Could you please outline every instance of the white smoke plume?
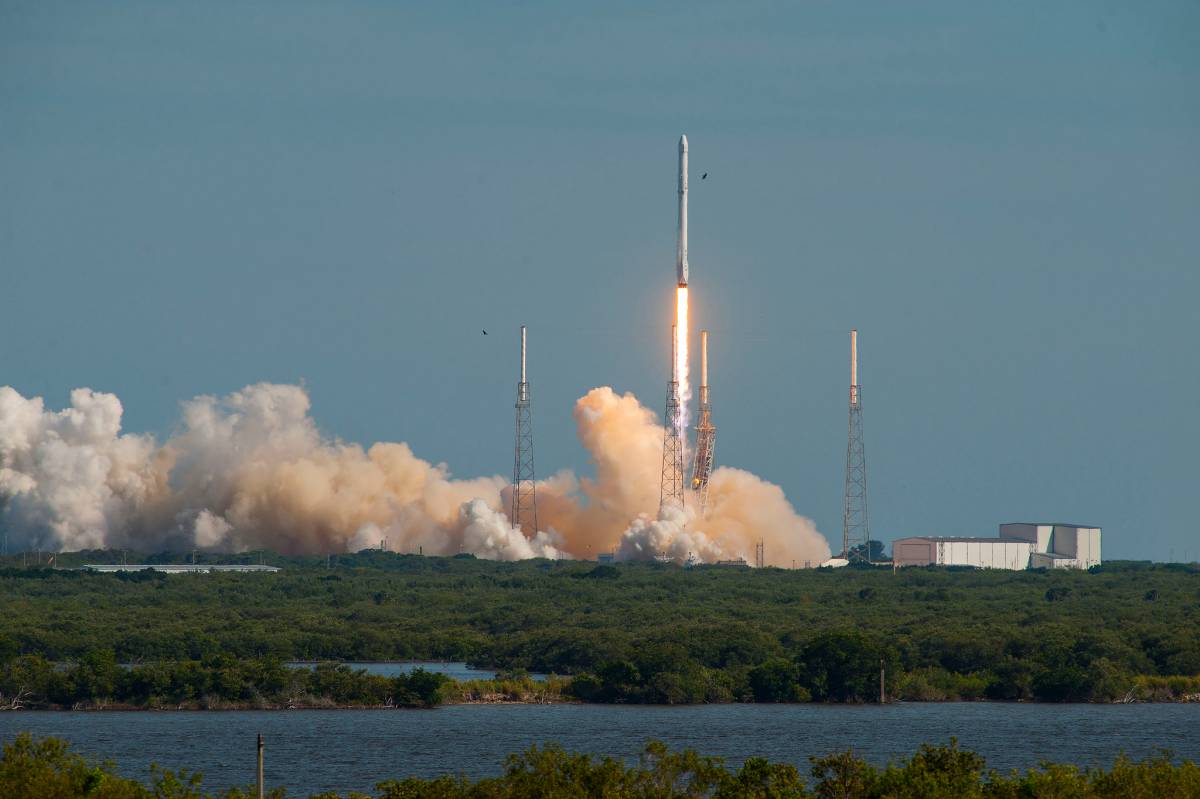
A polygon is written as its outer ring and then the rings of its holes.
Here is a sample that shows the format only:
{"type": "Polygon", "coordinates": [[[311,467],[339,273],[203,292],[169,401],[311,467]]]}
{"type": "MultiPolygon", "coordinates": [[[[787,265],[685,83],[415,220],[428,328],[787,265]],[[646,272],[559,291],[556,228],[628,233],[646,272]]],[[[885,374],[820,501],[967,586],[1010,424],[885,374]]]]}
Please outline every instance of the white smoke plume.
{"type": "Polygon", "coordinates": [[[595,479],[579,479],[565,470],[537,484],[540,531],[525,535],[507,520],[508,479],[496,476],[464,480],[452,478],[445,465],[421,460],[403,443],[378,443],[368,448],[322,437],[311,418],[308,395],[297,385],[255,384],[222,398],[200,396],[183,404],[181,431],[160,445],[150,436],[121,433],[122,406],[116,396],[84,389],[72,391],[70,408],[48,412],[40,398],[25,398],[10,387],[0,387],[0,524],[8,530],[10,547],[70,550],[105,547],[239,551],[262,547],[293,554],[353,551],[387,542],[390,550],[431,554],[469,553],[495,559],[582,557],[615,550],[621,558],[646,558],[662,552],[681,560],[690,552],[703,561],[746,555],[761,536],[767,540],[768,562],[784,566],[792,559],[819,561],[829,556],[828,545],[809,520],[797,515],[778,488],[744,471],[724,468],[715,471],[710,486],[710,512],[697,519],[694,511],[652,521],[646,515],[656,511],[663,428],[633,396],[598,387],[579,400],[575,412],[579,436],[595,464],[595,479]]]}

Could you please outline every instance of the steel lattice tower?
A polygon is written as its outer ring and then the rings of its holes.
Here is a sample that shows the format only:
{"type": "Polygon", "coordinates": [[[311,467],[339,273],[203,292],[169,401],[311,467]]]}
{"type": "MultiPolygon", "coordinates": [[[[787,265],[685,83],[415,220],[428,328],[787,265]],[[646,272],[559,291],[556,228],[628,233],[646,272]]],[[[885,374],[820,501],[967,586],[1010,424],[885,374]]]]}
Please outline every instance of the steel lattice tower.
{"type": "Polygon", "coordinates": [[[680,433],[681,412],[676,367],[676,327],[672,325],[671,334],[672,348],[671,367],[671,377],[669,381],[666,400],[663,454],[660,490],[660,512],[670,505],[682,510],[685,505],[683,444],[680,433]]]}
{"type": "Polygon", "coordinates": [[[537,521],[533,437],[529,384],[526,378],[526,328],[523,324],[520,329],[521,335],[520,360],[520,380],[517,386],[515,446],[510,521],[529,537],[535,536],[538,530],[537,521]]]}
{"type": "Polygon", "coordinates": [[[711,410],[709,396],[707,354],[707,344],[708,334],[706,330],[701,330],[701,383],[699,389],[699,416],[696,432],[696,440],[691,487],[697,493],[701,514],[705,509],[707,504],[709,479],[712,471],[715,446],[716,429],[711,420],[711,410]]]}
{"type": "Polygon", "coordinates": [[[862,544],[863,551],[855,556],[855,560],[870,561],[870,540],[867,498],[867,479],[862,417],[861,390],[858,384],[857,343],[857,330],[851,330],[851,381],[849,399],[849,413],[843,523],[843,546],[842,557],[850,559],[852,547],[862,544]]]}

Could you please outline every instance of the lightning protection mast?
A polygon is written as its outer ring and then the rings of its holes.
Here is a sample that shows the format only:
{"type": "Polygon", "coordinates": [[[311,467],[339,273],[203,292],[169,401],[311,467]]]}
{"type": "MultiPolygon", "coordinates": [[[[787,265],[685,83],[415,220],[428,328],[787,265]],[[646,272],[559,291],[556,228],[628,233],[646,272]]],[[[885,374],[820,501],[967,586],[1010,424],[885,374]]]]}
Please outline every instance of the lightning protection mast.
{"type": "Polygon", "coordinates": [[[870,539],[867,504],[867,482],[862,415],[861,390],[858,382],[857,329],[850,332],[851,342],[851,380],[849,398],[849,412],[843,523],[843,547],[842,558],[870,563],[870,539]],[[861,550],[854,549],[861,544],[861,550]]]}
{"type": "Polygon", "coordinates": [[[675,507],[682,510],[685,504],[684,487],[683,445],[680,434],[680,420],[681,414],[676,367],[676,334],[677,328],[673,325],[671,329],[671,375],[668,385],[664,418],[664,438],[662,468],[660,487],[660,514],[665,507],[675,507]]]}
{"type": "Polygon", "coordinates": [[[526,328],[523,324],[520,329],[521,338],[520,351],[520,379],[517,386],[515,445],[514,452],[513,487],[511,498],[511,523],[529,537],[535,536],[538,530],[537,521],[533,437],[529,386],[526,375],[526,328]]]}
{"type": "Polygon", "coordinates": [[[701,514],[707,506],[709,480],[713,466],[715,445],[716,429],[712,423],[709,396],[707,350],[708,330],[701,330],[701,381],[699,389],[699,416],[696,432],[696,439],[692,478],[692,488],[697,494],[701,514]]]}

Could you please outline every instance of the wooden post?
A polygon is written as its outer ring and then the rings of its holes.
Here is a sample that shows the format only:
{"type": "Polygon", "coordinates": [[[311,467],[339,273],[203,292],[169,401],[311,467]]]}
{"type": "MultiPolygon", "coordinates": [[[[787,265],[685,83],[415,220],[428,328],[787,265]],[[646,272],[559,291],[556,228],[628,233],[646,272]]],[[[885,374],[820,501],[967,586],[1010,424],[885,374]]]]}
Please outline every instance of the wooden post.
{"type": "Polygon", "coordinates": [[[880,658],[880,672],[879,695],[880,704],[886,704],[885,681],[885,672],[884,659],[880,658]]]}
{"type": "Polygon", "coordinates": [[[260,732],[257,737],[257,791],[258,799],[264,799],[264,746],[263,737],[260,732]]]}

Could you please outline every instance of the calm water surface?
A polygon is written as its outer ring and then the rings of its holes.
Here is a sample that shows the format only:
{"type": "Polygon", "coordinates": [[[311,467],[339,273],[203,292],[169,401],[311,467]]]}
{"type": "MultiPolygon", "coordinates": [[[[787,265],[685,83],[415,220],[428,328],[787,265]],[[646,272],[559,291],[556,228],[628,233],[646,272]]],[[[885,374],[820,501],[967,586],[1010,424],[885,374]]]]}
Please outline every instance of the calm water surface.
{"type": "MultiPolygon", "coordinates": [[[[418,668],[431,672],[446,675],[458,681],[475,680],[490,680],[496,676],[498,671],[471,667],[464,662],[442,661],[348,661],[343,664],[357,670],[363,670],[370,674],[392,677],[410,672],[418,668]]],[[[284,664],[290,667],[309,668],[314,667],[317,663],[308,661],[295,661],[284,664]]],[[[530,678],[536,681],[544,681],[548,676],[540,673],[529,673],[530,678]]]]}
{"type": "Polygon", "coordinates": [[[265,734],[268,785],[285,785],[294,796],[324,791],[367,791],[383,779],[461,772],[471,776],[497,775],[507,753],[553,740],[570,749],[626,757],[635,756],[648,739],[660,739],[675,747],[690,747],[738,765],[747,756],[758,755],[808,768],[808,757],[851,748],[878,764],[910,755],[922,742],[945,742],[952,736],[1002,770],[1028,768],[1043,760],[1107,767],[1121,751],[1139,758],[1166,747],[1180,757],[1200,761],[1200,705],[1058,705],[970,703],[900,704],[886,706],[740,705],[665,707],[570,705],[453,705],[429,711],[393,710],[186,712],[40,712],[0,713],[0,741],[8,742],[20,731],[65,737],[86,755],[114,760],[123,774],[145,778],[150,762],[201,771],[210,790],[253,782],[255,734],[265,734]]]}

